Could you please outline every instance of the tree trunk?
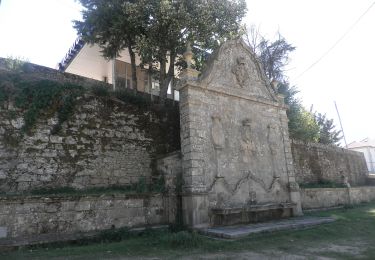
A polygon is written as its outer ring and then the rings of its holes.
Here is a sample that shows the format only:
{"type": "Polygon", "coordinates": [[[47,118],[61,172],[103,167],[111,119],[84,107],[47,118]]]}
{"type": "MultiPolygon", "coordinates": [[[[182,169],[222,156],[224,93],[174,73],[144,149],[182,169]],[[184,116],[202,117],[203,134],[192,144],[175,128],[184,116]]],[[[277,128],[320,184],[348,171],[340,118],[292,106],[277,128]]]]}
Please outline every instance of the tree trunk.
{"type": "Polygon", "coordinates": [[[136,70],[137,70],[136,66],[136,62],[135,53],[130,46],[128,49],[131,61],[131,67],[132,79],[132,83],[133,91],[136,92],[137,92],[137,75],[136,70]]]}
{"type": "Polygon", "coordinates": [[[160,62],[159,81],[160,90],[159,94],[160,102],[161,104],[165,104],[165,103],[167,96],[168,87],[166,71],[166,53],[161,52],[160,58],[161,56],[160,62]]]}
{"type": "Polygon", "coordinates": [[[175,56],[175,52],[171,52],[170,57],[170,62],[168,70],[168,72],[166,72],[166,62],[165,58],[164,61],[163,59],[160,65],[160,99],[161,103],[165,103],[165,102],[167,98],[168,87],[170,83],[174,76],[174,66],[175,56]]]}

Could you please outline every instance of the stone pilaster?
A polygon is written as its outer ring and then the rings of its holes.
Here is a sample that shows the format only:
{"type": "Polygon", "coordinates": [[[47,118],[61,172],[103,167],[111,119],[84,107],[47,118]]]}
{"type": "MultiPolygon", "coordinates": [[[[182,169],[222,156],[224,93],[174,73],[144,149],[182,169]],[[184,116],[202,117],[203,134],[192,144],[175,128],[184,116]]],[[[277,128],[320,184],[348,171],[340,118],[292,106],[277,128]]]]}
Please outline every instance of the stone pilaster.
{"type": "Polygon", "coordinates": [[[286,114],[286,110],[280,110],[280,116],[281,124],[283,128],[282,135],[283,135],[284,149],[285,158],[286,164],[286,168],[288,176],[289,188],[291,202],[297,204],[293,209],[293,216],[302,216],[303,214],[302,208],[301,201],[300,189],[298,183],[296,182],[294,165],[292,152],[291,149],[291,145],[289,137],[288,126],[288,119],[286,114]]]}
{"type": "Polygon", "coordinates": [[[183,181],[182,192],[182,207],[184,224],[194,228],[207,226],[209,222],[208,217],[208,209],[207,190],[205,178],[203,155],[203,150],[202,137],[200,131],[202,118],[199,113],[199,98],[194,97],[200,94],[196,89],[195,82],[198,72],[188,67],[183,73],[180,85],[176,88],[180,91],[180,122],[181,132],[182,172],[183,181]]]}

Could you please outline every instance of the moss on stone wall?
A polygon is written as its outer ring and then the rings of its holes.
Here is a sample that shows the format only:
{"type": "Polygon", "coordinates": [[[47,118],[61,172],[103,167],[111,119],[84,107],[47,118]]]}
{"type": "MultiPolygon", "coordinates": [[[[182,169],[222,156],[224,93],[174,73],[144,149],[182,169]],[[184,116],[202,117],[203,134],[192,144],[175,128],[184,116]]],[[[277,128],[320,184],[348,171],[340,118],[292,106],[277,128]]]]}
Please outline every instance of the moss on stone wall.
{"type": "Polygon", "coordinates": [[[99,95],[97,87],[101,84],[93,84],[94,88],[82,87],[79,82],[73,83],[62,80],[56,80],[54,74],[47,78],[33,77],[26,73],[3,72],[0,67],[0,154],[5,155],[0,157],[0,192],[26,192],[36,189],[57,189],[63,187],[72,187],[79,189],[110,187],[121,187],[133,184],[144,178],[147,185],[143,188],[138,186],[140,190],[146,189],[153,192],[162,192],[164,188],[163,182],[155,166],[155,160],[166,154],[180,149],[179,122],[179,114],[177,106],[172,103],[167,106],[156,105],[144,94],[136,95],[122,92],[122,101],[118,97],[118,93],[107,90],[99,95]]]}
{"type": "Polygon", "coordinates": [[[65,122],[73,112],[77,97],[82,96],[83,92],[83,88],[81,86],[68,83],[63,83],[63,84],[50,80],[36,80],[34,81],[24,80],[16,75],[12,74],[5,76],[3,75],[0,82],[0,105],[4,105],[5,102],[14,104],[16,108],[23,110],[23,119],[24,123],[22,127],[22,131],[29,134],[40,116],[45,115],[49,116],[57,113],[58,121],[53,130],[54,133],[58,132],[61,128],[61,124],[65,122]]]}

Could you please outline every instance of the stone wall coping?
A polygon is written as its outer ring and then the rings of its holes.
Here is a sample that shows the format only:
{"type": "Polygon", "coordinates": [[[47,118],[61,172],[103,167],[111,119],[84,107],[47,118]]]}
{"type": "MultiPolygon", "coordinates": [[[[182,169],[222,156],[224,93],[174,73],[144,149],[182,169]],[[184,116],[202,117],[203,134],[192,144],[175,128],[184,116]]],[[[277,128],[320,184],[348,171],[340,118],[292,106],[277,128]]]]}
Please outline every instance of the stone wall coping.
{"type": "Polygon", "coordinates": [[[293,140],[291,139],[292,144],[301,145],[306,146],[307,148],[311,147],[312,148],[318,148],[324,150],[328,150],[328,149],[337,151],[338,152],[346,153],[350,154],[361,155],[363,154],[360,152],[355,151],[333,145],[328,144],[314,143],[309,143],[297,140],[293,140]]]}
{"type": "Polygon", "coordinates": [[[164,195],[161,193],[149,193],[139,194],[135,193],[123,194],[118,194],[112,193],[114,194],[100,194],[78,195],[63,194],[47,195],[12,195],[8,196],[0,195],[0,202],[6,202],[15,203],[35,201],[47,203],[51,202],[64,201],[78,201],[82,200],[115,199],[144,199],[152,197],[161,197],[164,195]]]}
{"type": "Polygon", "coordinates": [[[367,186],[356,186],[348,188],[349,187],[335,188],[300,188],[301,190],[308,191],[314,191],[318,192],[321,191],[329,191],[346,190],[360,190],[366,188],[374,189],[375,191],[375,186],[371,186],[365,185],[367,186]]]}
{"type": "Polygon", "coordinates": [[[342,188],[300,188],[301,190],[306,191],[312,191],[316,192],[323,191],[330,191],[347,190],[350,188],[344,187],[342,188]]]}

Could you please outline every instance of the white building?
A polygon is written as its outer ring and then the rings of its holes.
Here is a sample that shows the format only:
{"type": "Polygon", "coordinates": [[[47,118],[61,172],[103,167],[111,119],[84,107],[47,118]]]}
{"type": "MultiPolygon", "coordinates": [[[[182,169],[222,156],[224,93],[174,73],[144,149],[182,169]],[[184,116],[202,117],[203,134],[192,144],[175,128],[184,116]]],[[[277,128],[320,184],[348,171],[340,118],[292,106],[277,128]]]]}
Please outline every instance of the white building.
{"type": "MultiPolygon", "coordinates": [[[[99,46],[87,44],[81,39],[77,39],[64,58],[58,65],[58,69],[61,71],[70,73],[97,80],[105,82],[113,85],[114,90],[128,89],[132,89],[132,78],[130,60],[130,56],[127,50],[121,51],[119,56],[114,59],[108,60],[103,57],[99,46]]],[[[154,95],[159,95],[159,81],[157,80],[149,73],[147,68],[142,68],[139,66],[141,62],[139,57],[136,55],[137,75],[137,91],[144,92],[154,95]]],[[[168,97],[178,100],[178,91],[172,91],[172,83],[168,91],[168,97]]]]}
{"type": "Polygon", "coordinates": [[[348,145],[348,149],[360,152],[363,152],[365,157],[368,169],[370,174],[375,174],[375,139],[366,138],[358,142],[353,142],[349,144],[348,145]]]}

